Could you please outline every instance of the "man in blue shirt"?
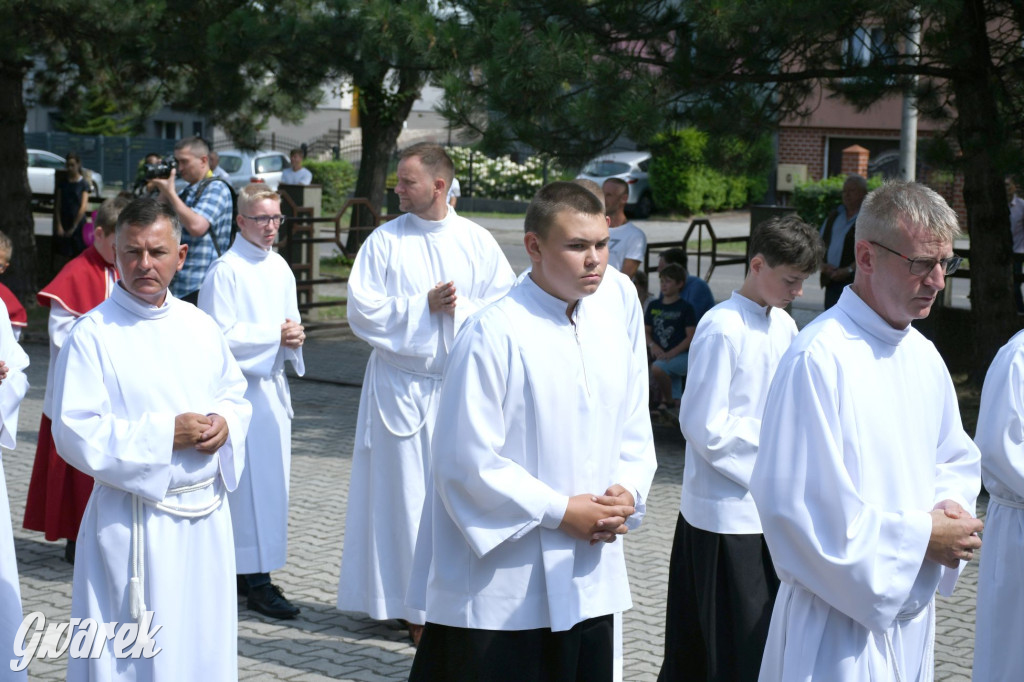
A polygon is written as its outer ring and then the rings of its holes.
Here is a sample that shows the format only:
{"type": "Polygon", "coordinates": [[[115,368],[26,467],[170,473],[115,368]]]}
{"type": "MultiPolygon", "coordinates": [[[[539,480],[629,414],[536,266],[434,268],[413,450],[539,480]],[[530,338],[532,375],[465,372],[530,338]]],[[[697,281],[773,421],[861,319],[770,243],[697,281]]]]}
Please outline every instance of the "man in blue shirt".
{"type": "Polygon", "coordinates": [[[183,227],[181,243],[188,246],[188,254],[183,267],[176,275],[170,286],[171,293],[176,297],[194,304],[198,301],[198,291],[212,262],[230,246],[232,215],[232,196],[230,186],[219,179],[214,179],[209,167],[209,145],[199,137],[181,139],[175,146],[174,155],[178,168],[171,171],[170,177],[155,179],[152,182],[159,192],[161,201],[171,205],[183,227]],[[175,181],[178,174],[190,184],[179,196],[175,190],[175,181]]]}
{"type": "Polygon", "coordinates": [[[854,227],[863,201],[867,194],[867,180],[861,176],[849,175],[844,183],[842,191],[842,204],[828,215],[821,227],[821,233],[826,249],[825,261],[820,269],[820,284],[825,290],[824,305],[826,311],[838,301],[844,287],[853,282],[855,269],[854,246],[854,227]]]}
{"type": "Polygon", "coordinates": [[[694,309],[698,323],[703,315],[715,305],[714,297],[708,284],[701,278],[689,273],[688,266],[688,257],[686,252],[683,248],[675,247],[662,252],[659,257],[658,269],[659,277],[668,264],[679,264],[686,272],[686,279],[679,294],[680,298],[688,303],[694,309]]]}

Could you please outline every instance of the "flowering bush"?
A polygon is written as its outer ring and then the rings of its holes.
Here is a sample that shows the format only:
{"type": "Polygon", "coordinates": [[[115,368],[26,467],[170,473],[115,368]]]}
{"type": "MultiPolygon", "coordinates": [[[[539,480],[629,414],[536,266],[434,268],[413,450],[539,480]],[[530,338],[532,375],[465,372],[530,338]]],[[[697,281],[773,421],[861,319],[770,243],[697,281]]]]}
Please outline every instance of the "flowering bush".
{"type": "MultiPolygon", "coordinates": [[[[508,156],[492,159],[465,147],[452,147],[447,150],[454,163],[456,176],[459,180],[464,195],[470,191],[470,184],[473,196],[494,199],[508,199],[528,202],[544,183],[544,172],[545,158],[539,155],[533,156],[521,164],[515,162],[508,156]]],[[[548,158],[547,178],[548,182],[564,178],[566,171],[548,158]]]]}

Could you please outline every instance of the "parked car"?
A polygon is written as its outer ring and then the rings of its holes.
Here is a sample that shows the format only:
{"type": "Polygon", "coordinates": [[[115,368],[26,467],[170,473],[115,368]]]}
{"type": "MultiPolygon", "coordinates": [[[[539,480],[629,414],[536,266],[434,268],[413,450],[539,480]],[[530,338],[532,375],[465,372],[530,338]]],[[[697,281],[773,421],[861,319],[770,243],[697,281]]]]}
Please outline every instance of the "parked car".
{"type": "Polygon", "coordinates": [[[236,191],[253,182],[261,181],[266,182],[269,187],[276,190],[280,182],[282,171],[290,167],[290,160],[288,155],[277,151],[260,151],[218,150],[220,161],[219,165],[229,174],[231,183],[236,191]]]}
{"type": "MultiPolygon", "coordinates": [[[[55,169],[65,169],[66,163],[64,158],[49,151],[33,149],[28,149],[28,171],[30,188],[33,195],[47,195],[52,197],[55,190],[55,169]]],[[[103,180],[100,173],[83,168],[83,174],[91,179],[91,185],[90,194],[97,197],[101,195],[103,190],[103,180]]],[[[42,203],[49,204],[50,200],[42,203]]]]}
{"type": "Polygon", "coordinates": [[[635,151],[637,152],[621,152],[605,154],[588,162],[577,177],[591,180],[601,185],[610,178],[618,178],[624,180],[629,186],[629,196],[625,211],[634,217],[642,219],[648,217],[654,208],[648,177],[648,172],[651,156],[649,152],[635,151]]]}

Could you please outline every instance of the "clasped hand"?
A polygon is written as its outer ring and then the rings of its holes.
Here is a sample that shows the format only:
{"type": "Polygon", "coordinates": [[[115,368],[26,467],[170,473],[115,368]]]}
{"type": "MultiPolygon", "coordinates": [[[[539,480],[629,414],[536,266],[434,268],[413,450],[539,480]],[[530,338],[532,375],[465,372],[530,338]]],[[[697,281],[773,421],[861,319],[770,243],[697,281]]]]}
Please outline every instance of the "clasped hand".
{"type": "Polygon", "coordinates": [[[222,416],[215,414],[204,415],[196,413],[184,413],[176,416],[173,447],[176,450],[194,448],[199,452],[212,455],[224,445],[228,437],[228,428],[226,420],[222,416]]]}
{"type": "Polygon", "coordinates": [[[617,536],[627,533],[626,521],[635,511],[635,501],[633,495],[619,484],[615,484],[607,489],[604,495],[582,494],[571,497],[559,528],[576,539],[588,540],[591,545],[601,542],[614,542],[617,536]]]}
{"type": "Polygon", "coordinates": [[[295,350],[304,344],[305,337],[303,325],[291,319],[286,319],[286,322],[281,325],[281,345],[295,350]]]}
{"type": "Polygon", "coordinates": [[[974,557],[974,551],[981,547],[982,542],[978,534],[984,527],[983,522],[973,517],[957,503],[951,500],[944,500],[936,505],[930,513],[932,520],[932,530],[925,557],[949,568],[957,568],[960,561],[971,561],[974,557]]]}
{"type": "Polygon", "coordinates": [[[446,283],[440,282],[435,285],[427,294],[429,309],[431,313],[440,312],[444,312],[450,315],[454,315],[457,297],[456,294],[456,288],[452,280],[446,283]]]}

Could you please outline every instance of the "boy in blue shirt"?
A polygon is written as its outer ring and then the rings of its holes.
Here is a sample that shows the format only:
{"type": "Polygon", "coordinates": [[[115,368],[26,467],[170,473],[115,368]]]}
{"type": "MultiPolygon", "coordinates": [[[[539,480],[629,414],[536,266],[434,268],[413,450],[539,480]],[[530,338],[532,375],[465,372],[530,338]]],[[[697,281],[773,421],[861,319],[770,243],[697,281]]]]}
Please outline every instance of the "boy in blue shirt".
{"type": "Polygon", "coordinates": [[[669,264],[659,274],[660,286],[662,295],[650,303],[645,314],[645,328],[650,355],[653,359],[651,375],[660,396],[659,412],[669,414],[671,408],[677,408],[679,403],[672,398],[672,378],[686,376],[690,343],[697,325],[697,316],[692,306],[679,296],[686,281],[687,274],[684,268],[677,264],[669,264]]]}

